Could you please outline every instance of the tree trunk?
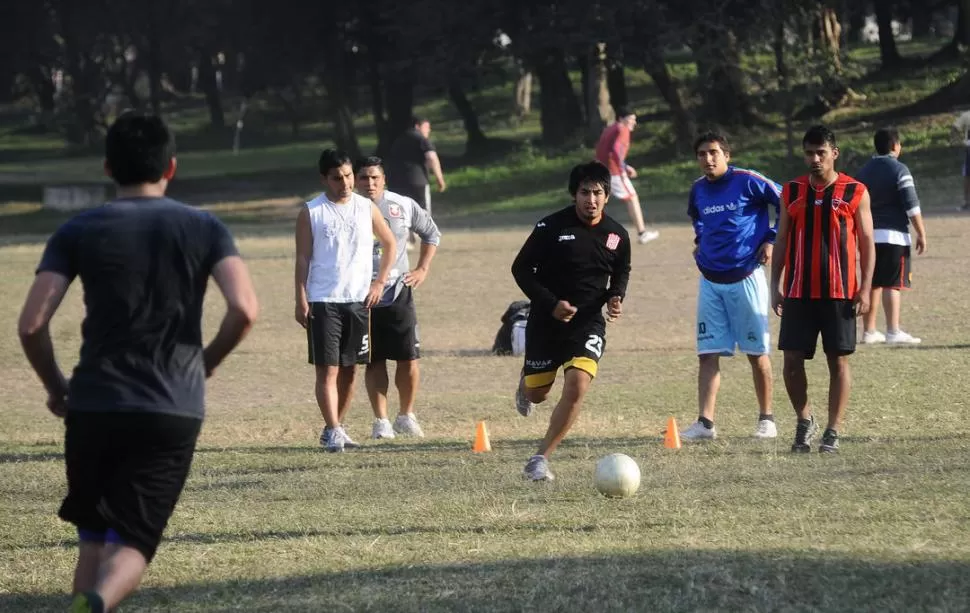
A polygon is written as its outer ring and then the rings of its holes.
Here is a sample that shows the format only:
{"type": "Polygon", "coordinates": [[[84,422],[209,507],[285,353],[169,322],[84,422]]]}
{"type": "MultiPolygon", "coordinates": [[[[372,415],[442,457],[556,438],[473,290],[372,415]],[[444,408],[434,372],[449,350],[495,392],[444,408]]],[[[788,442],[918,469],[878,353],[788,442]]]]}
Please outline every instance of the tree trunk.
{"type": "Polygon", "coordinates": [[[353,159],[359,158],[361,154],[360,148],[353,121],[353,116],[349,103],[347,87],[347,81],[345,77],[345,51],[342,44],[342,40],[337,36],[330,36],[325,69],[325,86],[328,96],[334,134],[333,137],[337,148],[345,152],[353,159]]]}
{"type": "Polygon", "coordinates": [[[650,44],[645,51],[643,57],[643,68],[651,78],[667,104],[672,114],[676,142],[678,150],[687,152],[691,149],[696,129],[694,118],[689,110],[683,93],[678,82],[670,73],[663,56],[662,50],[657,44],[650,44]]]}
{"type": "Polygon", "coordinates": [[[794,129],[794,121],[795,107],[787,59],[785,51],[786,45],[786,32],[785,28],[787,17],[787,12],[785,8],[786,0],[779,0],[780,10],[775,26],[773,48],[778,79],[778,89],[783,99],[782,103],[786,137],[786,146],[788,159],[793,160],[795,156],[794,129]]]}
{"type": "Polygon", "coordinates": [[[698,80],[704,91],[705,106],[704,113],[706,117],[723,126],[753,126],[758,119],[744,86],[743,74],[740,68],[740,57],[736,37],[732,31],[718,25],[712,27],[703,25],[698,28],[698,33],[693,50],[698,72],[698,80]]]}
{"type": "Polygon", "coordinates": [[[97,68],[84,50],[88,47],[80,39],[76,25],[79,21],[69,1],[61,3],[57,12],[60,19],[60,31],[63,43],[66,71],[71,81],[71,105],[75,122],[68,127],[67,134],[68,142],[85,146],[93,145],[99,138],[97,129],[98,121],[97,95],[95,89],[97,85],[97,68]]]}
{"type": "Polygon", "coordinates": [[[925,39],[930,37],[932,29],[932,21],[933,13],[928,10],[921,10],[917,9],[912,11],[911,22],[912,39],[925,39]]]}
{"type": "MultiPolygon", "coordinates": [[[[865,21],[867,10],[866,3],[859,1],[849,2],[848,9],[848,30],[846,39],[849,44],[855,45],[862,42],[861,36],[865,25],[865,21]]],[[[882,0],[877,0],[876,4],[879,5],[882,0]]]]}
{"type": "Polygon", "coordinates": [[[414,80],[414,65],[410,59],[397,62],[389,63],[386,67],[384,83],[385,94],[384,98],[387,108],[386,141],[380,144],[381,151],[387,152],[397,137],[413,126],[414,80]]]}
{"type": "Polygon", "coordinates": [[[628,106],[628,96],[625,79],[624,64],[623,60],[618,57],[612,57],[607,60],[607,83],[610,103],[614,111],[618,108],[628,106]]]}
{"type": "Polygon", "coordinates": [[[153,8],[154,4],[150,3],[148,8],[150,12],[150,22],[148,26],[149,31],[148,68],[150,99],[152,110],[155,115],[160,115],[161,111],[161,91],[162,87],[161,82],[162,65],[161,58],[161,43],[158,25],[158,19],[153,8]]]}
{"type": "Polygon", "coordinates": [[[225,127],[225,118],[222,106],[221,95],[216,81],[216,77],[211,54],[206,50],[202,50],[199,54],[198,76],[199,80],[199,84],[204,94],[210,117],[210,124],[213,129],[221,129],[225,127]]]}
{"type": "Polygon", "coordinates": [[[540,89],[540,121],[542,134],[541,139],[544,146],[556,148],[572,143],[582,132],[582,113],[579,102],[569,77],[564,52],[561,48],[549,48],[540,52],[534,63],[540,89]]]}
{"type": "Polygon", "coordinates": [[[487,139],[481,128],[478,116],[467,97],[458,78],[454,77],[450,81],[448,87],[448,94],[456,109],[462,118],[467,137],[466,142],[466,156],[473,157],[481,152],[486,144],[487,139]]]}
{"type": "Polygon", "coordinates": [[[385,115],[383,92],[380,71],[380,64],[375,54],[369,47],[368,52],[368,79],[371,98],[371,108],[378,140],[376,155],[384,157],[389,147],[387,119],[385,115]]]}
{"type": "Polygon", "coordinates": [[[518,73],[515,84],[515,107],[517,116],[521,119],[531,113],[532,85],[533,76],[531,72],[525,68],[522,62],[517,60],[518,69],[518,73]]]}
{"type": "Polygon", "coordinates": [[[829,0],[819,7],[818,18],[818,30],[817,34],[821,50],[835,75],[841,76],[842,72],[841,51],[841,25],[833,1],[829,0]]]}
{"type": "Polygon", "coordinates": [[[875,6],[876,19],[878,27],[881,67],[887,70],[896,68],[901,64],[902,60],[896,45],[892,29],[892,5],[887,1],[876,1],[875,6]]]}
{"type": "Polygon", "coordinates": [[[970,45],[970,0],[959,0],[958,5],[958,20],[954,40],[959,49],[970,45]]]}
{"type": "Polygon", "coordinates": [[[587,78],[587,87],[585,94],[587,113],[587,119],[586,126],[587,130],[586,141],[588,146],[595,145],[604,127],[614,119],[614,113],[610,103],[610,94],[607,81],[608,75],[606,64],[606,45],[602,43],[596,43],[587,54],[586,59],[588,63],[587,78]]]}

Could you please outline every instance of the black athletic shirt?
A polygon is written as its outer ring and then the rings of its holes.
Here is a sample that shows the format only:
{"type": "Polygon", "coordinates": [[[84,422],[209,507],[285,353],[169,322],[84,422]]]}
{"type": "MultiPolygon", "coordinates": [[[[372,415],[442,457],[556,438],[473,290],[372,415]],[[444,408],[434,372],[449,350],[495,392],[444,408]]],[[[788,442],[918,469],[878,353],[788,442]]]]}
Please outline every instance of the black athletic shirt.
{"type": "Polygon", "coordinates": [[[435,150],[431,142],[420,133],[415,127],[404,132],[395,140],[390,149],[387,162],[387,172],[388,186],[393,190],[403,189],[407,187],[422,187],[429,184],[427,168],[425,158],[426,153],[435,150]]]}
{"type": "Polygon", "coordinates": [[[228,230],[215,216],[169,199],[142,198],[114,201],[75,216],[59,228],[49,239],[37,272],[56,272],[70,279],[81,277],[86,315],[82,327],[80,359],[69,382],[68,411],[165,413],[198,418],[203,418],[205,373],[203,363],[201,321],[204,296],[212,269],[222,258],[239,254],[228,230]]]}
{"type": "Polygon", "coordinates": [[[512,266],[512,273],[518,285],[531,301],[531,312],[545,314],[552,320],[551,315],[558,301],[565,300],[579,309],[572,321],[578,323],[596,319],[603,320],[602,308],[610,297],[617,296],[623,299],[626,292],[631,265],[631,252],[629,236],[624,227],[605,214],[596,226],[587,226],[576,214],[575,206],[571,205],[539,221],[521,249],[512,266]]]}

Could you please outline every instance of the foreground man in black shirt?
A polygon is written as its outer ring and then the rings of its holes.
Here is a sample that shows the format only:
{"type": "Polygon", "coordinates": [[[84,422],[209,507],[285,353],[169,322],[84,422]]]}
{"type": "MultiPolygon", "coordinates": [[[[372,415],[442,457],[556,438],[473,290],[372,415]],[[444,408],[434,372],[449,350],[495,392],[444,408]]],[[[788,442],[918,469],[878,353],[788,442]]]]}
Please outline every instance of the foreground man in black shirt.
{"type": "Polygon", "coordinates": [[[205,381],[249,331],[259,309],[250,277],[227,228],[214,216],[164,197],[176,168],[173,137],[160,118],[135,113],[121,115],[107,132],[105,169],[118,186],[116,200],[77,215],[59,228],[48,242],[17,326],[25,353],[47,390],[49,411],[65,420],[65,455],[68,491],[58,515],[78,528],[80,551],[74,578],[72,613],[100,613],[111,610],[136,588],[153,557],[185,483],[203,419],[205,381]],[[79,361],[69,382],[56,363],[48,325],[74,278],[80,277],[86,310],[79,361]],[[201,324],[204,296],[211,275],[226,300],[227,312],[213,341],[203,350],[201,324]]]}
{"type": "Polygon", "coordinates": [[[539,221],[513,263],[512,272],[517,283],[532,303],[526,330],[525,364],[516,396],[516,407],[523,416],[530,415],[535,405],[546,399],[560,367],[564,368],[564,385],[561,397],[552,414],[549,427],[537,454],[530,458],[523,472],[534,481],[553,480],[547,461],[575,421],[605,348],[605,323],[602,311],[605,304],[609,321],[615,321],[620,315],[629,277],[631,255],[629,237],[624,227],[603,213],[610,191],[610,174],[605,166],[596,161],[574,167],[569,178],[569,192],[575,203],[539,221]]]}

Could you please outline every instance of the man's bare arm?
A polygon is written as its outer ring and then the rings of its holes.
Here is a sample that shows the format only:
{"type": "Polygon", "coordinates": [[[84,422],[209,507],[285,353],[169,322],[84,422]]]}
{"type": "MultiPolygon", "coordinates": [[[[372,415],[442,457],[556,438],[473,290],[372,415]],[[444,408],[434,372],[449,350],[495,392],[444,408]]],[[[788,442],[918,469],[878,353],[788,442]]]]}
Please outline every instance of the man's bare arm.
{"type": "Polygon", "coordinates": [[[68,278],[58,273],[45,271],[37,274],[26,298],[18,323],[18,334],[25,355],[50,396],[64,397],[67,392],[67,381],[57,363],[49,330],[49,323],[61,303],[70,283],[68,278]]]}
{"type": "Polygon", "coordinates": [[[259,307],[253,284],[247,267],[240,256],[228,256],[219,261],[213,269],[212,275],[226,301],[227,310],[216,336],[203,352],[206,376],[211,376],[214,370],[245,337],[251,329],[258,315],[259,307]]]}
{"type": "Polygon", "coordinates": [[[446,185],[441,166],[440,159],[436,151],[429,151],[425,153],[425,164],[435,177],[440,191],[445,191],[446,185]]]}

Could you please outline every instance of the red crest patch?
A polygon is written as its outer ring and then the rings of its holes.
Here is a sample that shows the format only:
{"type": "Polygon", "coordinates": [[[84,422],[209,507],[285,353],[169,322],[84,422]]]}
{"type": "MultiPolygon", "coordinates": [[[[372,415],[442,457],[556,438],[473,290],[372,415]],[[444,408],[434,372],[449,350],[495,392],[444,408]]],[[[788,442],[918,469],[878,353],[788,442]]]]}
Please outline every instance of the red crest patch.
{"type": "Polygon", "coordinates": [[[611,250],[615,250],[618,246],[620,242],[620,236],[615,233],[610,233],[607,237],[606,243],[606,247],[611,250]]]}
{"type": "Polygon", "coordinates": [[[403,215],[400,206],[397,204],[390,204],[388,208],[388,212],[389,216],[395,218],[399,218],[403,215]]]}

